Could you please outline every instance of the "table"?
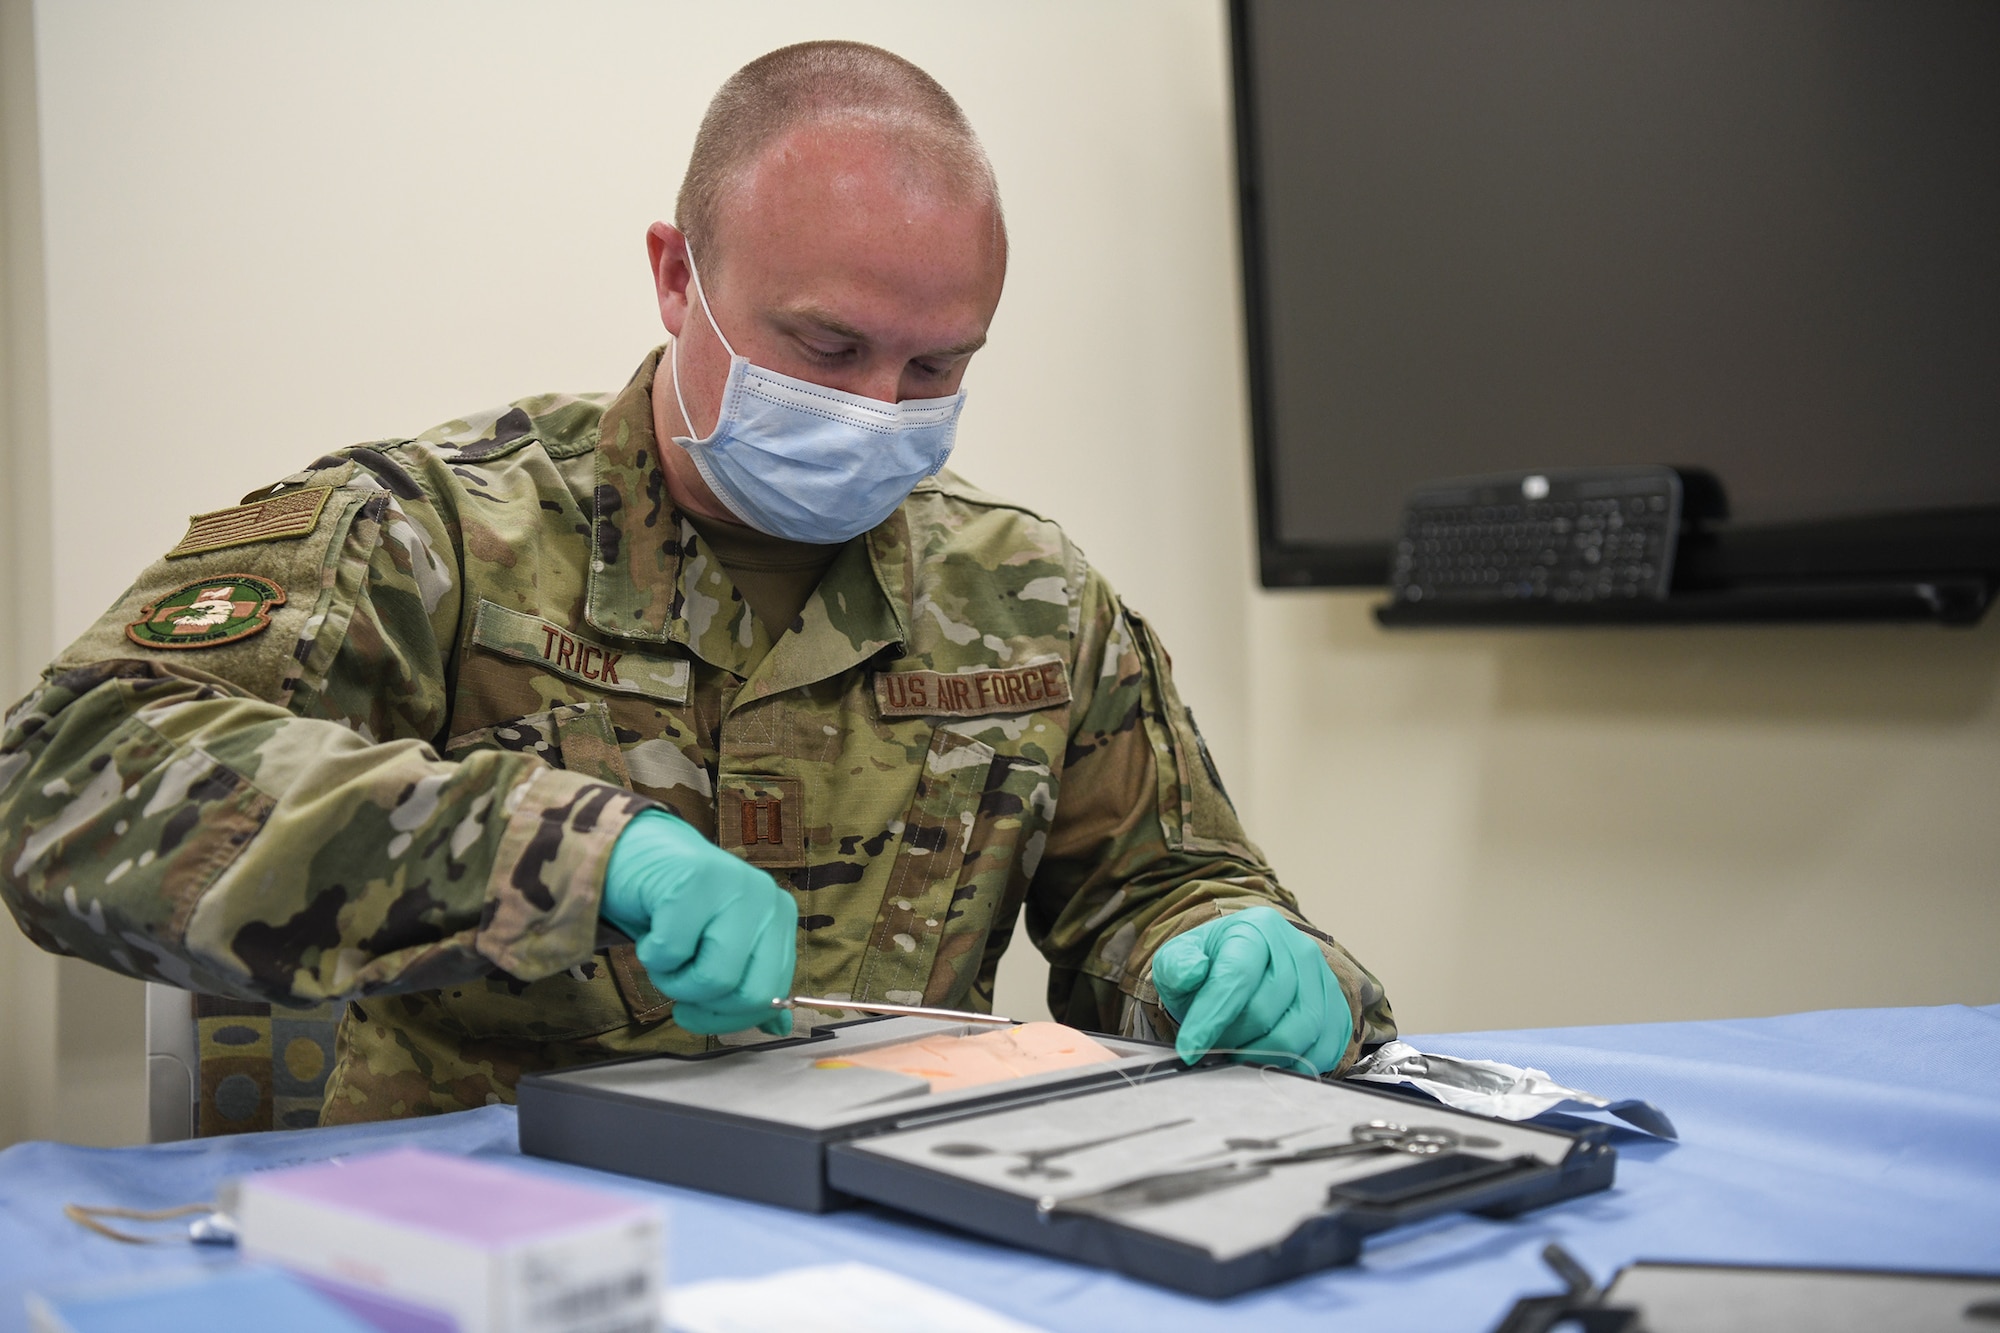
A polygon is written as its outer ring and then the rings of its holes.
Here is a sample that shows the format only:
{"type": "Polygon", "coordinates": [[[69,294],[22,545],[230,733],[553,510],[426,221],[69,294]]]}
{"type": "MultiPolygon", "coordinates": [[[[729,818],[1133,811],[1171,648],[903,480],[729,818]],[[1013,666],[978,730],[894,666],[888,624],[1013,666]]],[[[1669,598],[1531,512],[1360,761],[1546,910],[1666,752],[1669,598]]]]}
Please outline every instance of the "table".
{"type": "Polygon", "coordinates": [[[2000,1272],[2000,1006],[1816,1012],[1773,1018],[1412,1037],[1422,1050],[1542,1067],[1564,1082],[1611,1097],[1645,1097],[1669,1112],[1683,1135],[1677,1145],[1618,1130],[1619,1176],[1614,1189],[1506,1221],[1446,1217],[1371,1239],[1360,1263],[1217,1304],[1184,1297],[1092,1269],[1006,1249],[875,1208],[815,1217],[518,1157],[513,1109],[499,1106],[432,1119],[118,1149],[27,1142],[0,1153],[0,1331],[26,1328],[22,1292],[197,1261],[190,1247],[128,1247],[84,1233],[60,1215],[65,1201],[159,1207],[205,1199],[229,1175],[403,1144],[513,1161],[529,1169],[593,1181],[659,1201],[669,1214],[670,1282],[753,1275],[808,1264],[861,1260],[946,1288],[1048,1331],[1124,1329],[1488,1330],[1519,1295],[1554,1289],[1537,1253],[1557,1239],[1600,1278],[1637,1257],[2000,1272]]]}

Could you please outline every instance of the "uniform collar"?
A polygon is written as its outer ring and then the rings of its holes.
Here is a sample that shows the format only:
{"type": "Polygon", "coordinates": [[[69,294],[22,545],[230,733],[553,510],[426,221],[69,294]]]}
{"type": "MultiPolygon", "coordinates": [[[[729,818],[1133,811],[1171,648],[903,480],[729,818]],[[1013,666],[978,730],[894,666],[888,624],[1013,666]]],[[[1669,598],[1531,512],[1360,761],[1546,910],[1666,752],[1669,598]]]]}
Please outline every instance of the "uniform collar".
{"type": "Polygon", "coordinates": [[[585,616],[590,626],[607,635],[656,643],[677,642],[712,664],[752,678],[744,697],[758,697],[822,680],[906,641],[915,581],[908,520],[903,507],[836,557],[802,614],[803,628],[771,645],[745,603],[669,498],[653,426],[651,389],[662,349],[653,350],[601,418],[595,461],[594,512],[585,616]]]}

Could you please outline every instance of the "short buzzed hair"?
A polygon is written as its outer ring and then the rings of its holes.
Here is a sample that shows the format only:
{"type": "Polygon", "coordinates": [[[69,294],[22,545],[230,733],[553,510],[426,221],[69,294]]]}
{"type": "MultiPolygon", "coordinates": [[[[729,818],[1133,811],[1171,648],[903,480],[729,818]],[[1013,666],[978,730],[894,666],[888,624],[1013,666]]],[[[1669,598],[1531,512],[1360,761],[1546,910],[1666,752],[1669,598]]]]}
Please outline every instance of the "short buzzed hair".
{"type": "Polygon", "coordinates": [[[786,46],[751,61],[722,84],[703,117],[677,199],[677,226],[704,255],[713,250],[721,201],[736,177],[752,165],[770,143],[797,125],[815,121],[872,124],[892,135],[918,166],[934,172],[949,185],[989,197],[1004,235],[998,191],[987,156],[963,111],[946,90],[915,64],[882,48],[853,41],[821,40],[786,46]]]}

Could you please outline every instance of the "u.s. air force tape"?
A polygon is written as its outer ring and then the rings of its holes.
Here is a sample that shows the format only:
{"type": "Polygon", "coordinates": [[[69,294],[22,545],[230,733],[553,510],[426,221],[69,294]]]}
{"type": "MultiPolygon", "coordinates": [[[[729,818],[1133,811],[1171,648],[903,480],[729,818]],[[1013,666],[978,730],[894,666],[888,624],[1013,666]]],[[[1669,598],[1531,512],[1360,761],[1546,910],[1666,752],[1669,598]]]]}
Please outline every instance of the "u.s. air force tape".
{"type": "Polygon", "coordinates": [[[1069,680],[1062,661],[1046,660],[1009,668],[951,673],[922,670],[881,672],[874,677],[874,688],[880,713],[888,717],[923,716],[974,716],[1026,712],[1066,703],[1071,699],[1069,680]]]}

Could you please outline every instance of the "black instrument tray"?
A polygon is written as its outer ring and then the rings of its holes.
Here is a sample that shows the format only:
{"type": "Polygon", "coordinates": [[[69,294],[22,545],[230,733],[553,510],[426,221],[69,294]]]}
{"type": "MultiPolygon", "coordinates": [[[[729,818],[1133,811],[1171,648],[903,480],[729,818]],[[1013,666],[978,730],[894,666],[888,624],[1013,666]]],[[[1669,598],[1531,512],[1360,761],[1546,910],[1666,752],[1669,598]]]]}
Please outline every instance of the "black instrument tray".
{"type": "Polygon", "coordinates": [[[980,1235],[1215,1299],[1356,1259],[1365,1236],[1447,1211],[1503,1216],[1610,1186],[1616,1157],[1598,1129],[1580,1133],[1486,1119],[1359,1085],[1210,1060],[1187,1069],[1166,1045],[1099,1036],[1119,1060],[938,1095],[905,1076],[848,1067],[840,1080],[801,1077],[821,1059],[921,1037],[992,1030],[899,1017],[822,1028],[808,1038],[725,1050],[698,1057],[644,1057],[525,1077],[519,1087],[521,1150],[534,1155],[814,1212],[868,1199],[980,1235]],[[1369,1134],[1395,1141],[1334,1156],[1275,1161],[1309,1149],[1323,1153],[1369,1134]]]}
{"type": "Polygon", "coordinates": [[[1966,1273],[1716,1264],[1641,1260],[1618,1270],[1607,1290],[1579,1286],[1564,1294],[1521,1298],[1492,1333],[1544,1333],[1571,1328],[1600,1333],[1882,1333],[1959,1333],[2000,1325],[2000,1273],[1966,1273]]]}
{"type": "Polygon", "coordinates": [[[824,1153],[831,1144],[924,1121],[936,1115],[1049,1097],[1181,1070],[1171,1047],[1107,1036],[1094,1038],[1121,1056],[1118,1061],[935,1095],[925,1081],[876,1070],[847,1069],[813,1087],[804,1086],[815,1063],[870,1049],[937,1036],[978,1035],[994,1026],[895,1016],[821,1026],[805,1037],[729,1048],[692,1056],[657,1055],[633,1057],[522,1077],[517,1088],[521,1150],[527,1154],[810,1212],[824,1212],[854,1202],[828,1188],[824,1153]]]}

